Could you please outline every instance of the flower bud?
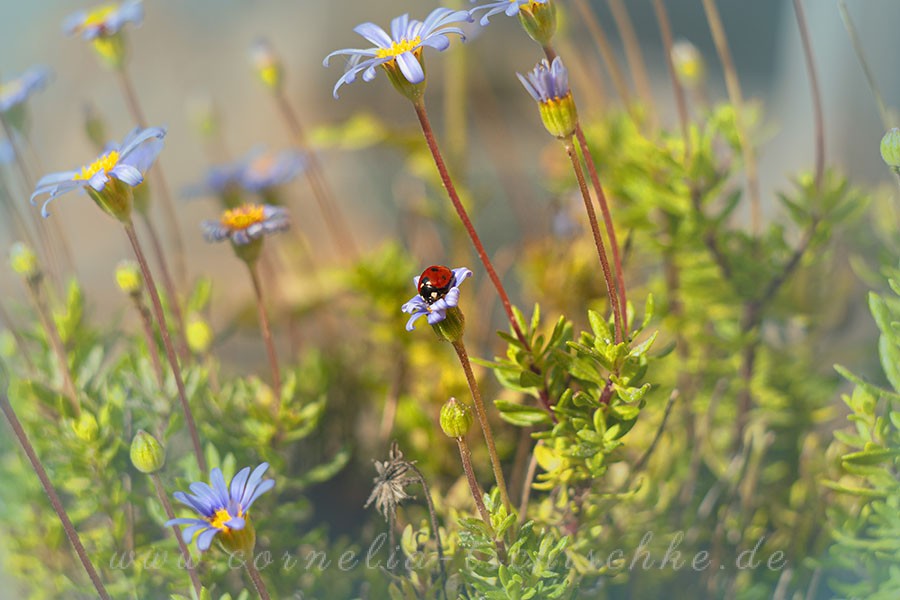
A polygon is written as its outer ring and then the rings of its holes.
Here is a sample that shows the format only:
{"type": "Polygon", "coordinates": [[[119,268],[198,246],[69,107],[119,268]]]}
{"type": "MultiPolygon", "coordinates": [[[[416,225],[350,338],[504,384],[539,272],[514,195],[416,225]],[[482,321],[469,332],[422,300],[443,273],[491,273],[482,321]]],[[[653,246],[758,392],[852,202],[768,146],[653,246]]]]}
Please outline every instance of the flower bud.
{"type": "Polygon", "coordinates": [[[544,46],[549,46],[557,28],[556,6],[553,0],[548,0],[542,3],[533,1],[519,7],[519,20],[527,34],[536,42],[544,46]]]}
{"type": "Polygon", "coordinates": [[[40,278],[41,273],[37,257],[34,251],[27,245],[21,242],[15,242],[10,249],[10,264],[14,272],[26,279],[30,281],[40,278]]]}
{"type": "Polygon", "coordinates": [[[472,424],[473,420],[471,413],[467,406],[455,398],[451,397],[442,407],[440,413],[440,426],[444,433],[449,437],[456,439],[465,437],[472,424]]]}
{"type": "Polygon", "coordinates": [[[144,473],[149,474],[157,472],[162,468],[165,462],[165,450],[161,445],[153,436],[142,430],[139,430],[132,442],[130,450],[130,457],[135,468],[144,473]]]}
{"type": "Polygon", "coordinates": [[[143,286],[143,278],[139,267],[135,262],[126,260],[119,263],[116,268],[115,273],[116,282],[121,291],[129,295],[135,295],[141,293],[143,286]]]}
{"type": "Polygon", "coordinates": [[[705,62],[701,54],[693,44],[685,40],[679,40],[672,47],[671,52],[671,56],[675,72],[678,79],[683,86],[688,89],[696,89],[700,87],[705,83],[706,75],[706,67],[705,62]]]}
{"type": "Polygon", "coordinates": [[[232,553],[245,560],[253,560],[253,554],[255,547],[256,538],[255,529],[249,516],[245,514],[245,526],[241,529],[229,529],[226,531],[222,531],[216,535],[216,539],[225,551],[232,553]]]}
{"type": "Polygon", "coordinates": [[[207,353],[212,342],[213,338],[213,333],[211,328],[207,322],[198,316],[191,316],[188,321],[185,328],[185,335],[188,346],[193,353],[199,355],[203,355],[207,353]]]}
{"type": "Polygon", "coordinates": [[[99,428],[97,420],[93,415],[86,411],[82,411],[81,415],[71,424],[78,439],[84,442],[91,442],[97,439],[99,428]]]}
{"type": "Polygon", "coordinates": [[[462,339],[465,328],[465,319],[461,310],[458,307],[454,306],[447,309],[445,318],[432,326],[436,334],[443,340],[453,343],[462,339]]]}
{"type": "Polygon", "coordinates": [[[277,90],[281,88],[283,77],[283,68],[279,57],[269,42],[264,39],[259,39],[250,47],[250,54],[253,65],[260,79],[265,86],[273,90],[277,90]]]}
{"type": "Polygon", "coordinates": [[[545,127],[550,134],[559,139],[567,139],[574,134],[578,124],[578,118],[576,106],[571,93],[559,98],[551,99],[539,104],[539,110],[542,121],[545,127]]]}
{"type": "Polygon", "coordinates": [[[880,148],[881,154],[884,161],[887,165],[896,171],[900,169],[900,129],[894,128],[885,134],[881,141],[880,148]]]}
{"type": "Polygon", "coordinates": [[[133,197],[133,190],[131,186],[114,177],[110,177],[101,191],[97,191],[90,186],[84,186],[87,193],[103,211],[123,223],[128,223],[131,219],[133,197]]]}

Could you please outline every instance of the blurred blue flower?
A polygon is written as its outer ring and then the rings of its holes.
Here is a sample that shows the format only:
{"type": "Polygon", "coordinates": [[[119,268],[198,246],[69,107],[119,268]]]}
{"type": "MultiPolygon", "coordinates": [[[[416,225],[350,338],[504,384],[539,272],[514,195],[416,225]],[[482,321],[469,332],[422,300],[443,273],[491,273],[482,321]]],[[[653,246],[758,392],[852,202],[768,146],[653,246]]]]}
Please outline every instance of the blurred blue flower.
{"type": "Polygon", "coordinates": [[[290,222],[285,208],[264,204],[246,204],[225,211],[219,221],[207,220],[202,223],[204,238],[209,242],[220,242],[227,239],[239,246],[248,244],[264,235],[283,231],[289,228],[290,222]]]}
{"type": "Polygon", "coordinates": [[[0,140],[0,165],[12,163],[15,158],[15,151],[12,145],[9,140],[5,139],[0,140]]]}
{"type": "Polygon", "coordinates": [[[190,543],[197,535],[197,548],[202,551],[207,551],[217,534],[226,537],[249,527],[249,510],[256,499],[273,488],[276,482],[272,479],[261,481],[269,463],[262,463],[251,472],[249,467],[244,468],[234,476],[228,488],[225,483],[224,476],[219,468],[212,469],[210,479],[212,485],[201,482],[191,483],[190,490],[194,493],[175,492],[173,497],[196,512],[202,518],[178,518],[167,521],[166,526],[181,525],[187,526],[182,533],[183,542],[190,543]]]}
{"type": "MultiPolygon", "coordinates": [[[[418,293],[408,301],[402,305],[401,311],[412,315],[406,325],[406,330],[411,332],[414,328],[414,324],[421,316],[426,316],[429,324],[433,325],[446,319],[447,310],[457,306],[460,293],[459,286],[462,282],[473,274],[471,270],[463,266],[452,270],[453,276],[450,289],[442,296],[433,302],[429,303],[418,293]]],[[[418,290],[420,276],[416,276],[413,281],[418,290]]]]}
{"type": "Polygon", "coordinates": [[[144,129],[136,128],[129,133],[118,147],[103,154],[90,164],[77,170],[55,173],[42,177],[37,183],[36,187],[30,198],[32,204],[37,196],[44,194],[50,194],[43,204],[41,212],[44,217],[48,216],[47,205],[58,196],[71,191],[89,188],[100,195],[111,180],[119,181],[133,187],[142,183],[144,173],[152,165],[162,148],[162,139],[166,133],[166,129],[155,127],[144,129]]]}
{"type": "Polygon", "coordinates": [[[127,0],[119,4],[105,4],[88,11],[82,10],[68,16],[63,23],[63,31],[68,35],[80,34],[86,40],[92,40],[102,37],[114,36],[126,23],[131,22],[137,25],[141,25],[144,15],[143,6],[141,0],[127,0]]]}
{"type": "Polygon", "coordinates": [[[279,152],[270,151],[257,146],[240,161],[242,167],[239,171],[239,182],[246,191],[259,192],[287,183],[303,172],[307,166],[307,158],[303,152],[293,149],[284,150],[279,152]]]}
{"type": "Polygon", "coordinates": [[[556,56],[551,65],[545,58],[530,72],[524,75],[516,73],[525,88],[535,101],[543,104],[548,102],[566,97],[569,93],[568,73],[560,58],[556,56]]]}
{"type": "Polygon", "coordinates": [[[45,66],[34,66],[16,78],[0,84],[0,112],[5,113],[26,101],[31,94],[44,88],[51,75],[51,70],[45,66]]]}
{"type": "Polygon", "coordinates": [[[341,85],[353,82],[361,71],[363,81],[370,81],[376,76],[376,67],[381,66],[389,67],[392,62],[399,66],[399,70],[409,83],[418,84],[425,80],[425,73],[419,60],[423,47],[428,46],[443,51],[449,47],[448,34],[455,34],[465,39],[463,31],[452,24],[472,21],[468,11],[456,11],[446,8],[437,8],[430,13],[424,21],[410,20],[407,13],[392,20],[390,36],[380,27],[370,22],[355,26],[354,31],[376,46],[368,49],[342,49],[331,53],[324,60],[323,64],[327,67],[330,59],[338,55],[349,55],[344,75],[337,81],[333,91],[334,98],[338,97],[337,91],[341,85]]]}
{"type": "MultiPolygon", "coordinates": [[[[538,4],[544,4],[548,0],[494,0],[474,8],[469,11],[474,16],[479,10],[486,10],[480,21],[481,26],[488,25],[490,17],[499,13],[503,12],[508,16],[514,16],[518,14],[520,9],[523,5],[538,4]]],[[[475,2],[479,0],[471,0],[471,2],[475,2]]]]}

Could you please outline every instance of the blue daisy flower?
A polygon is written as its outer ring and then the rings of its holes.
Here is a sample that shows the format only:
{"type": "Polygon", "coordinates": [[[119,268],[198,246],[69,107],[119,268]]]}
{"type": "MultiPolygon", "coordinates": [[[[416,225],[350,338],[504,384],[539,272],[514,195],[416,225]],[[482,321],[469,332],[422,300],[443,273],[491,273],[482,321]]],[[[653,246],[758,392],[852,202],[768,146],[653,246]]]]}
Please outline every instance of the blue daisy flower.
{"type": "Polygon", "coordinates": [[[388,68],[395,64],[408,82],[415,85],[424,82],[425,74],[420,59],[423,47],[427,46],[443,51],[449,47],[448,34],[457,34],[464,40],[465,36],[462,30],[454,24],[472,21],[468,11],[457,11],[446,8],[437,8],[430,13],[424,21],[412,20],[405,14],[392,20],[390,35],[380,27],[369,22],[357,26],[353,30],[376,46],[366,49],[342,49],[331,53],[322,62],[327,68],[330,58],[340,55],[349,56],[344,75],[336,82],[332,95],[337,99],[340,86],[354,81],[360,72],[364,81],[370,81],[376,76],[376,67],[382,66],[388,68]]]}
{"type": "Polygon", "coordinates": [[[245,190],[252,192],[262,192],[286,183],[305,171],[307,164],[306,155],[301,151],[290,149],[277,152],[270,151],[262,147],[257,147],[252,150],[240,161],[241,165],[238,178],[241,185],[245,190]]]}
{"type": "Polygon", "coordinates": [[[237,246],[246,245],[268,234],[288,230],[290,223],[287,210],[282,207],[265,204],[246,204],[225,211],[219,221],[207,220],[202,223],[204,238],[209,242],[220,242],[227,239],[237,246]]]}
{"type": "MultiPolygon", "coordinates": [[[[495,0],[471,9],[470,14],[475,15],[477,11],[486,10],[479,23],[483,26],[488,25],[490,17],[502,12],[509,16],[514,16],[518,14],[522,5],[540,4],[544,4],[549,0],[495,0]]],[[[470,0],[475,3],[478,0],[470,0]]]]}
{"type": "Polygon", "coordinates": [[[104,197],[108,187],[118,187],[117,181],[133,188],[143,182],[144,174],[154,162],[162,148],[162,139],[166,133],[165,128],[152,127],[146,129],[136,128],[129,133],[118,147],[103,154],[94,161],[78,170],[55,173],[43,177],[38,181],[35,189],[30,198],[33,204],[36,197],[45,194],[49,195],[42,205],[41,213],[46,218],[49,214],[46,206],[58,196],[79,189],[85,189],[95,200],[99,197],[104,197]]]}
{"type": "Polygon", "coordinates": [[[98,38],[115,36],[126,23],[131,22],[137,26],[142,23],[144,15],[143,6],[141,0],[127,0],[119,4],[105,4],[88,11],[82,10],[68,16],[63,23],[63,31],[68,35],[80,34],[86,40],[94,40],[98,38]]]}
{"type": "Polygon", "coordinates": [[[570,91],[568,79],[568,73],[560,58],[556,56],[551,65],[545,58],[530,72],[524,75],[517,73],[518,78],[534,100],[542,104],[563,98],[569,95],[570,91]]]}
{"type": "Polygon", "coordinates": [[[461,267],[452,270],[452,278],[449,283],[449,289],[439,294],[432,293],[427,299],[422,295],[422,290],[419,286],[421,275],[414,278],[414,285],[421,291],[401,306],[401,311],[412,315],[406,325],[406,331],[413,331],[415,322],[422,316],[426,316],[429,324],[434,325],[446,319],[447,311],[457,306],[460,293],[459,286],[462,282],[473,274],[469,268],[461,267]]]}
{"type": "Polygon", "coordinates": [[[200,551],[208,550],[214,538],[219,534],[222,544],[229,548],[236,537],[240,537],[240,532],[253,532],[249,514],[250,508],[259,497],[273,488],[276,482],[272,479],[261,480],[268,467],[268,463],[262,463],[251,472],[249,466],[243,469],[231,479],[230,487],[226,485],[222,471],[218,468],[212,469],[210,476],[211,485],[203,482],[195,482],[190,485],[191,494],[177,492],[173,494],[174,498],[195,511],[202,518],[178,518],[167,521],[166,526],[182,525],[187,527],[182,531],[182,540],[189,545],[196,535],[197,546],[200,551]]]}
{"type": "Polygon", "coordinates": [[[36,66],[29,69],[15,79],[0,84],[0,112],[5,113],[24,102],[35,92],[44,88],[51,75],[51,70],[45,66],[36,66]]]}

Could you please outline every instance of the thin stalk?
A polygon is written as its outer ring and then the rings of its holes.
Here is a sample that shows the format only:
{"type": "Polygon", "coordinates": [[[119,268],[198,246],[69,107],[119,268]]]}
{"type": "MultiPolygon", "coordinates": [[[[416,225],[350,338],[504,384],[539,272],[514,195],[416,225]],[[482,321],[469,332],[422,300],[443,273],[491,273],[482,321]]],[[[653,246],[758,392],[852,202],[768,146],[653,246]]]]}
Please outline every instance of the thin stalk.
{"type": "Polygon", "coordinates": [[[52,350],[57,359],[59,369],[63,378],[63,390],[71,405],[75,416],[79,416],[81,412],[80,403],[69,364],[65,348],[51,313],[45,301],[39,275],[27,279],[26,289],[35,308],[42,326],[47,335],[52,350]]]}
{"type": "Polygon", "coordinates": [[[471,458],[471,452],[465,439],[461,437],[456,439],[458,446],[464,471],[466,475],[468,484],[479,514],[487,527],[489,532],[492,537],[495,535],[489,514],[484,503],[483,496],[483,492],[480,487],[475,476],[471,458]]]}
{"type": "Polygon", "coordinates": [[[187,362],[191,356],[185,339],[185,323],[176,287],[172,278],[156,227],[149,215],[141,214],[142,219],[150,237],[151,247],[159,267],[163,284],[169,297],[169,307],[175,320],[175,329],[180,361],[187,362]]]}
{"type": "Polygon", "coordinates": [[[14,322],[1,301],[0,303],[0,322],[4,323],[7,329],[12,335],[17,347],[17,354],[23,358],[30,372],[35,372],[34,362],[32,360],[24,339],[16,327],[14,327],[14,322]]]}
{"type": "Polygon", "coordinates": [[[612,251],[615,269],[616,282],[619,295],[620,308],[622,312],[623,326],[626,334],[628,330],[627,311],[627,297],[624,279],[624,270],[619,247],[608,202],[599,178],[598,172],[582,128],[579,122],[576,126],[575,133],[595,192],[602,212],[606,232],[612,251]]]}
{"type": "Polygon", "coordinates": [[[862,68],[871,92],[875,98],[879,113],[884,129],[887,130],[893,127],[894,123],[884,101],[883,96],[868,62],[857,30],[847,8],[845,0],[838,0],[838,6],[844,26],[850,39],[855,54],[862,68]]]}
{"type": "Polygon", "coordinates": [[[607,0],[623,44],[626,58],[638,95],[648,112],[652,128],[656,128],[656,117],[651,85],[642,51],[632,22],[623,0],[607,0]]]}
{"type": "Polygon", "coordinates": [[[467,212],[460,199],[442,157],[428,117],[424,102],[420,100],[413,105],[426,141],[440,175],[441,179],[450,199],[472,242],[478,255],[498,293],[506,315],[517,338],[528,351],[532,349],[514,316],[511,303],[504,287],[498,276],[470,219],[467,212]]]}
{"type": "Polygon", "coordinates": [[[422,473],[414,464],[410,463],[409,466],[416,475],[418,481],[422,487],[428,508],[431,526],[436,545],[442,584],[442,596],[447,600],[446,589],[447,575],[444,563],[442,544],[436,512],[430,494],[430,490],[422,473]]]}
{"type": "Polygon", "coordinates": [[[534,479],[536,475],[537,467],[537,459],[535,453],[532,452],[527,472],[523,481],[519,510],[518,523],[520,525],[524,523],[527,517],[527,509],[534,479]]]}
{"type": "Polygon", "coordinates": [[[14,201],[14,197],[6,182],[3,174],[0,174],[0,194],[5,201],[3,204],[12,219],[14,226],[10,228],[10,234],[14,236],[21,235],[28,246],[35,249],[40,247],[36,245],[34,235],[28,226],[23,215],[18,207],[18,203],[14,201]]]}
{"type": "Polygon", "coordinates": [[[179,397],[185,417],[185,421],[191,437],[196,458],[200,470],[205,473],[207,469],[205,458],[203,454],[199,436],[194,418],[188,402],[179,364],[167,326],[163,309],[154,279],[135,231],[133,221],[123,223],[125,231],[139,264],[150,295],[154,312],[164,345],[168,361],[173,372],[179,397]]]}
{"type": "Polygon", "coordinates": [[[268,315],[266,310],[262,288],[257,268],[255,263],[247,263],[253,285],[256,300],[258,309],[261,333],[266,347],[268,358],[272,372],[273,382],[273,389],[275,397],[275,406],[274,410],[276,417],[280,411],[281,401],[281,377],[278,360],[270,327],[268,315]]]}
{"type": "Polygon", "coordinates": [[[276,104],[281,115],[300,149],[306,153],[308,164],[306,175],[309,184],[330,235],[340,254],[346,258],[356,260],[359,256],[359,252],[352,234],[339,208],[335,197],[316,154],[310,146],[299,118],[282,90],[277,90],[275,94],[276,104]]]}
{"type": "Polygon", "coordinates": [[[601,26],[586,0],[574,0],[575,6],[583,18],[585,23],[601,54],[617,93],[627,108],[631,103],[631,95],[624,75],[609,41],[601,26]]]}
{"type": "Polygon", "coordinates": [[[68,516],[57,493],[27,436],[6,395],[0,392],[0,407],[28,458],[53,508],[61,522],[66,535],[73,546],[79,559],[92,582],[95,589],[102,600],[109,600],[110,596],[107,592],[97,572],[86,551],[74,526],[68,516]]]}
{"type": "Polygon", "coordinates": [[[261,575],[253,563],[253,557],[249,557],[251,558],[245,562],[246,569],[254,585],[261,600],[270,600],[270,596],[261,575]]]}
{"type": "MultiPolygon", "coordinates": [[[[172,529],[182,555],[185,561],[185,566],[196,594],[199,598],[202,587],[198,576],[194,567],[190,552],[181,535],[181,528],[177,525],[172,525],[172,529]]],[[[158,473],[153,473],[149,475],[153,482],[156,493],[163,507],[168,520],[172,520],[176,518],[172,505],[165,491],[158,473]]]]}
{"type": "Polygon", "coordinates": [[[671,25],[663,0],[652,0],[663,43],[664,54],[675,98],[685,149],[685,156],[689,156],[691,147],[687,104],[684,89],[679,80],[676,72],[672,56],[673,40],[671,25]]]}
{"type": "MultiPolygon", "coordinates": [[[[161,202],[174,247],[177,268],[180,280],[184,281],[186,277],[186,269],[184,261],[184,245],[180,230],[173,199],[161,165],[157,165],[151,172],[154,179],[154,186],[162,201],[161,202]]],[[[133,84],[125,67],[116,70],[117,78],[130,113],[136,124],[142,128],[148,127],[148,123],[141,106],[133,84]]],[[[178,301],[174,291],[167,289],[173,304],[178,301]]]]}
{"type": "Polygon", "coordinates": [[[793,0],[797,22],[805,57],[810,83],[814,114],[815,140],[815,187],[817,191],[821,190],[825,165],[825,151],[824,120],[821,96],[805,14],[801,0],[793,0]]]}
{"type": "Polygon", "coordinates": [[[641,471],[645,466],[654,452],[659,442],[666,427],[674,405],[679,396],[679,390],[675,389],[670,395],[665,408],[662,420],[658,428],[650,445],[637,462],[632,471],[632,475],[641,471]]]}
{"type": "Polygon", "coordinates": [[[563,141],[573,168],[588,216],[593,236],[600,261],[607,288],[607,295],[614,318],[616,343],[621,343],[623,339],[623,330],[624,312],[619,303],[619,298],[611,271],[609,262],[589,192],[579,160],[571,137],[563,141]]]}
{"type": "Polygon", "coordinates": [[[714,0],[702,0],[707,19],[718,54],[723,67],[728,94],[735,111],[735,127],[741,143],[747,176],[747,183],[750,201],[751,217],[751,231],[757,236],[761,230],[762,222],[762,214],[757,165],[755,151],[748,136],[744,120],[743,99],[740,83],[730,50],[722,21],[714,0]]]}
{"type": "Polygon", "coordinates": [[[135,307],[141,319],[143,333],[159,388],[164,389],[165,381],[157,345],[154,334],[151,314],[142,301],[139,293],[130,295],[135,307]]]}
{"type": "Polygon", "coordinates": [[[489,452],[491,464],[497,485],[499,489],[502,501],[508,513],[512,512],[508,493],[498,454],[496,448],[491,428],[476,379],[463,342],[461,339],[452,343],[464,371],[473,400],[479,424],[482,430],[489,452]]]}

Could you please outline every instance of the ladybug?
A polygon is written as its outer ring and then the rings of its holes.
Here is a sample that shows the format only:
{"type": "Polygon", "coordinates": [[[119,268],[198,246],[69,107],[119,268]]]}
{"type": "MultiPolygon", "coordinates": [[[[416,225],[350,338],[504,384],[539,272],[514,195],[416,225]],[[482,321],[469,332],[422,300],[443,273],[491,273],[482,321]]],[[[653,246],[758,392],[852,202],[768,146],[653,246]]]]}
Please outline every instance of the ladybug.
{"type": "Polygon", "coordinates": [[[419,294],[425,301],[429,305],[444,297],[454,284],[454,272],[446,266],[434,265],[425,269],[420,276],[417,289],[419,294]]]}

